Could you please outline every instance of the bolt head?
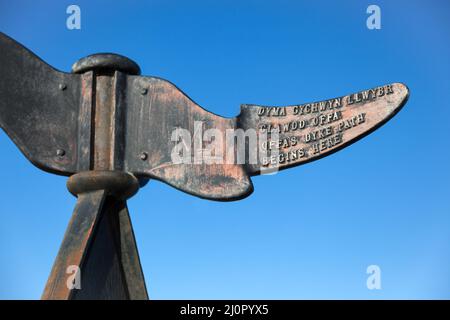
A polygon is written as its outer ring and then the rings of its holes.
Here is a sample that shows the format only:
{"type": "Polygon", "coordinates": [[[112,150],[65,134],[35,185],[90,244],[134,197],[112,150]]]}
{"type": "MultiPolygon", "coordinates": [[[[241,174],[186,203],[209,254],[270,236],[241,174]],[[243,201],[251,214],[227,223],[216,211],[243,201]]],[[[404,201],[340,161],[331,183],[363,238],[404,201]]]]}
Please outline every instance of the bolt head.
{"type": "Polygon", "coordinates": [[[140,155],[140,159],[144,161],[147,160],[148,156],[147,152],[142,152],[140,155]]]}
{"type": "Polygon", "coordinates": [[[63,91],[67,88],[67,85],[62,83],[63,84],[59,84],[59,89],[63,91]]]}
{"type": "Polygon", "coordinates": [[[146,95],[148,91],[148,89],[146,88],[141,88],[141,91],[140,91],[142,95],[146,95]]]}
{"type": "Polygon", "coordinates": [[[57,149],[56,153],[58,155],[56,156],[63,157],[65,154],[65,150],[61,149],[57,149]]]}

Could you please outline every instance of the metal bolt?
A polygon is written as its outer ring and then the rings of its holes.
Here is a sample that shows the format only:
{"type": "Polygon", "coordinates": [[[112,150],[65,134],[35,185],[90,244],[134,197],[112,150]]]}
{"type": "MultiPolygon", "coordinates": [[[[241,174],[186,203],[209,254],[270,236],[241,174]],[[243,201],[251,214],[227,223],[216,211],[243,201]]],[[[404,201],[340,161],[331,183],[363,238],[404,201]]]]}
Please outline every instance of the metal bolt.
{"type": "Polygon", "coordinates": [[[59,84],[59,89],[63,91],[64,90],[68,87],[67,86],[66,84],[59,84]]]}
{"type": "Polygon", "coordinates": [[[140,159],[144,161],[147,160],[148,156],[147,152],[142,152],[140,155],[140,159]]]}
{"type": "Polygon", "coordinates": [[[63,157],[65,154],[65,150],[61,149],[57,149],[56,153],[58,155],[56,156],[63,157]]]}
{"type": "Polygon", "coordinates": [[[141,88],[141,91],[140,91],[142,95],[146,95],[148,91],[148,89],[146,88],[141,88]]]}

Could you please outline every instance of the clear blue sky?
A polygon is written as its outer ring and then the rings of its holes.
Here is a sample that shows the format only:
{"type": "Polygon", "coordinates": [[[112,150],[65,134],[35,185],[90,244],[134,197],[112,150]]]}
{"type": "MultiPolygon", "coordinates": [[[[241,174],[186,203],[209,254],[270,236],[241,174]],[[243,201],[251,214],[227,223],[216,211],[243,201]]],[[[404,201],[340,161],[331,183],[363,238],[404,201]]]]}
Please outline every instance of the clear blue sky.
{"type": "MultiPolygon", "coordinates": [[[[195,198],[154,180],[128,201],[150,297],[156,299],[210,299],[383,298],[450,298],[450,84],[450,3],[446,1],[334,1],[224,1],[47,1],[0,1],[0,30],[23,44],[56,68],[67,71],[77,59],[95,52],[117,52],[138,61],[144,75],[153,75],[169,79],[205,108],[223,116],[237,116],[240,103],[283,105],[322,100],[393,82],[404,82],[411,90],[410,100],[404,109],[382,128],[352,146],[321,160],[274,175],[253,178],[255,192],[248,198],[238,202],[220,203],[195,198]],[[71,3],[81,6],[81,30],[67,30],[66,9],[71,3]],[[381,268],[382,290],[368,290],[366,268],[374,263],[381,268]],[[382,30],[368,30],[366,9],[369,4],[380,5],[382,30]]],[[[48,276],[76,200],[65,188],[66,178],[42,172],[29,163],[2,131],[0,137],[0,195],[0,298],[39,299],[48,276]]]]}

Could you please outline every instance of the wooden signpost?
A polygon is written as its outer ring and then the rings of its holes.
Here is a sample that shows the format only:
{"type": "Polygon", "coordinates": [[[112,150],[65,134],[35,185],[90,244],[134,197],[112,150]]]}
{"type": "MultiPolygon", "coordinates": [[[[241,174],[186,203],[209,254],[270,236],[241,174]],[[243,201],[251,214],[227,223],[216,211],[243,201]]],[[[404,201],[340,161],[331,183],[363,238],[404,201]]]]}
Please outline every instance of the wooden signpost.
{"type": "Polygon", "coordinates": [[[148,299],[146,288],[126,201],[132,196],[150,179],[162,181],[180,190],[202,198],[221,201],[238,200],[250,195],[253,190],[251,176],[282,170],[316,160],[340,150],[375,130],[394,116],[405,104],[409,94],[406,86],[400,83],[392,83],[345,96],[312,103],[287,106],[242,105],[240,113],[236,118],[224,118],[209,112],[199,106],[173,84],[157,77],[140,76],[140,67],[128,58],[114,54],[99,54],[88,56],[75,63],[71,73],[58,72],[14,40],[0,33],[0,125],[27,158],[38,168],[56,174],[69,176],[68,189],[78,200],[42,297],[44,299],[148,299]]]}

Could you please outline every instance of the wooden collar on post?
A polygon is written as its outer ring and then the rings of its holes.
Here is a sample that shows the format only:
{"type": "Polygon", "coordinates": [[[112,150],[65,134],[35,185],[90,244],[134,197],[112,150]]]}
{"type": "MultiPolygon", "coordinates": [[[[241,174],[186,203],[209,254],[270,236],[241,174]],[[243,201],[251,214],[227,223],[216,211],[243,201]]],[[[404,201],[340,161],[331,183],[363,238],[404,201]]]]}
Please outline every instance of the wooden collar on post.
{"type": "Polygon", "coordinates": [[[84,193],[94,192],[100,190],[105,190],[107,195],[117,197],[115,198],[125,200],[136,194],[139,189],[139,184],[138,179],[131,174],[126,172],[116,171],[99,171],[89,171],[81,172],[70,177],[67,182],[67,188],[73,195],[77,196],[84,193]]]}

